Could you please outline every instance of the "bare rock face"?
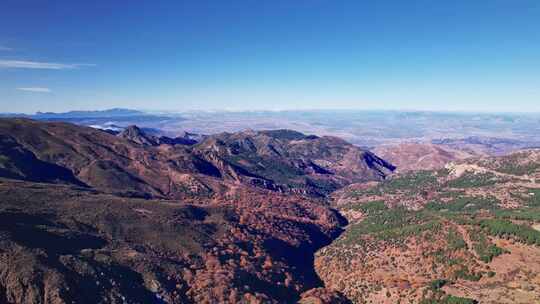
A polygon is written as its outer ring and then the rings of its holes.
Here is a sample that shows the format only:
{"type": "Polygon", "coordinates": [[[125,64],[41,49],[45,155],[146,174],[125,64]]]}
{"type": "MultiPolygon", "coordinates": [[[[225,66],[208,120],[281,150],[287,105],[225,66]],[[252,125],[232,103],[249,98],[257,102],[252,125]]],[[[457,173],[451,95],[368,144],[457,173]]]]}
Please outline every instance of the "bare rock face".
{"type": "Polygon", "coordinates": [[[183,136],[172,138],[164,136],[157,136],[149,135],[135,125],[131,125],[126,128],[121,132],[117,134],[117,136],[123,138],[140,145],[147,146],[172,145],[187,145],[187,146],[196,144],[198,142],[196,138],[202,138],[196,134],[184,132],[183,136]]]}
{"type": "Polygon", "coordinates": [[[130,125],[132,126],[129,126],[116,136],[132,141],[141,145],[153,146],[158,145],[158,143],[157,139],[153,136],[149,136],[144,133],[141,129],[134,125],[130,125]]]}

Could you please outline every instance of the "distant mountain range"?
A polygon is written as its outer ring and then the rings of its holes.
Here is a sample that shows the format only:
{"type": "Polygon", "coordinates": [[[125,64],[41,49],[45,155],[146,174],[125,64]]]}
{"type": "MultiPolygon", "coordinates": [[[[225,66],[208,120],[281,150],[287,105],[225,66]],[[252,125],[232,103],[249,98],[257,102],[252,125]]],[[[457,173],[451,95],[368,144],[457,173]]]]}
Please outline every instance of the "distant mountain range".
{"type": "Polygon", "coordinates": [[[132,116],[136,116],[145,115],[145,113],[140,111],[120,108],[115,108],[111,109],[94,111],[72,111],[59,113],[51,112],[38,112],[34,114],[7,113],[0,114],[0,116],[9,117],[22,117],[38,119],[60,119],[64,118],[68,119],[77,118],[99,118],[132,116]]]}
{"type": "Polygon", "coordinates": [[[138,116],[145,115],[145,113],[140,111],[127,109],[117,108],[105,110],[99,111],[71,111],[63,113],[43,112],[38,112],[32,117],[35,118],[45,119],[50,118],[98,118],[117,117],[134,116],[138,116]]]}
{"type": "Polygon", "coordinates": [[[177,122],[183,120],[179,115],[169,116],[157,115],[135,110],[117,108],[99,111],[73,111],[61,113],[47,112],[38,112],[35,114],[0,114],[0,117],[11,117],[26,118],[45,121],[58,121],[69,122],[100,129],[115,131],[122,131],[126,126],[137,124],[143,126],[147,132],[158,134],[166,134],[159,128],[163,124],[169,124],[173,121],[177,122]]]}
{"type": "Polygon", "coordinates": [[[252,130],[290,129],[308,134],[336,136],[344,139],[353,144],[371,149],[381,146],[394,146],[403,143],[434,144],[444,149],[459,150],[472,154],[501,155],[524,148],[540,146],[540,114],[464,113],[407,111],[339,111],[335,110],[303,111],[280,111],[230,112],[222,111],[206,112],[202,111],[177,113],[160,112],[159,114],[128,109],[112,109],[101,111],[73,111],[65,113],[37,113],[33,115],[3,114],[4,117],[23,117],[51,121],[65,121],[96,128],[120,131],[131,125],[136,125],[152,135],[172,137],[182,137],[185,132],[199,134],[211,134],[252,130]]]}

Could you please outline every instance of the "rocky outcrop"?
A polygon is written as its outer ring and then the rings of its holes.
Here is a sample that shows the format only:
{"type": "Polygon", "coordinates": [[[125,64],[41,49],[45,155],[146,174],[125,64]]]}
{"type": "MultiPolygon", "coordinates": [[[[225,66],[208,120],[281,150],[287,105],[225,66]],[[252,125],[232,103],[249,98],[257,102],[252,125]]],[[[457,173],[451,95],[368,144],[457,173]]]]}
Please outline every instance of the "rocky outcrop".
{"type": "Polygon", "coordinates": [[[157,136],[149,135],[135,125],[131,125],[126,128],[121,132],[117,134],[117,136],[123,138],[140,145],[147,146],[172,145],[188,145],[186,146],[197,144],[197,140],[194,138],[198,138],[196,134],[188,133],[186,132],[183,136],[172,138],[164,136],[157,136]]]}
{"type": "Polygon", "coordinates": [[[157,139],[153,136],[149,136],[144,133],[141,129],[134,125],[131,125],[126,128],[116,136],[123,138],[138,144],[142,145],[153,146],[158,145],[158,143],[157,139]]]}

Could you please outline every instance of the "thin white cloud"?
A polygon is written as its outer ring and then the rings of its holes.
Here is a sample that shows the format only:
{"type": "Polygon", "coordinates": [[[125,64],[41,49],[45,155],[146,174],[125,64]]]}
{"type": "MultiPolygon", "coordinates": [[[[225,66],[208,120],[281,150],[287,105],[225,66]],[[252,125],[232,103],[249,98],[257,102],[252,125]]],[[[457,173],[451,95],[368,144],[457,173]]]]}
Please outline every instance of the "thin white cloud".
{"type": "Polygon", "coordinates": [[[8,47],[2,46],[0,44],[0,51],[10,51],[14,49],[8,47]]]}
{"type": "Polygon", "coordinates": [[[15,60],[0,60],[0,68],[9,68],[32,69],[48,69],[57,70],[76,69],[81,67],[90,66],[96,66],[93,64],[66,64],[62,63],[40,62],[33,61],[15,60]]]}
{"type": "Polygon", "coordinates": [[[49,93],[53,92],[48,88],[42,87],[19,87],[21,88],[17,88],[17,90],[29,92],[42,93],[49,93]]]}

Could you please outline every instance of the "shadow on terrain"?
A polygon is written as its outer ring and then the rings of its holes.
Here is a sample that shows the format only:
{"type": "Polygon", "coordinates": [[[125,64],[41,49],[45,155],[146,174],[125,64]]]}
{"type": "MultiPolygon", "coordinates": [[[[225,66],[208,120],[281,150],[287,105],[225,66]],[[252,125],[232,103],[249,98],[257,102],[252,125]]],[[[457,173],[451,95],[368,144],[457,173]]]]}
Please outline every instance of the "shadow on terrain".
{"type": "MultiPolygon", "coordinates": [[[[43,214],[27,214],[20,212],[5,211],[0,213],[0,232],[4,232],[10,241],[26,248],[44,250],[45,256],[33,251],[25,251],[25,256],[19,257],[22,259],[29,255],[34,255],[37,259],[32,259],[14,274],[15,278],[22,274],[22,278],[32,280],[36,279],[33,275],[40,275],[38,270],[35,274],[27,269],[49,269],[62,275],[69,286],[63,296],[69,301],[85,303],[98,303],[108,296],[112,296],[123,300],[124,303],[166,303],[161,299],[157,298],[145,285],[142,275],[125,266],[117,264],[104,255],[99,258],[92,257],[94,251],[90,251],[90,255],[82,254],[81,249],[103,249],[107,244],[105,239],[91,234],[70,230],[64,224],[53,222],[53,215],[43,214]],[[112,290],[116,290],[119,294],[113,295],[112,290]]],[[[43,284],[37,287],[41,294],[46,294],[45,286],[55,283],[54,278],[44,277],[43,284]]],[[[0,284],[0,303],[7,303],[9,290],[4,289],[0,284]]],[[[18,264],[18,256],[13,256],[10,263],[18,264]]]]}
{"type": "Polygon", "coordinates": [[[73,293],[73,300],[84,299],[84,303],[97,303],[103,301],[101,294],[116,288],[121,296],[125,298],[124,303],[142,303],[162,304],[166,302],[161,299],[156,297],[157,296],[146,288],[142,275],[132,270],[127,267],[116,264],[100,264],[93,261],[85,260],[100,274],[97,276],[85,276],[72,272],[73,278],[70,279],[76,289],[73,293]]]}
{"type": "Polygon", "coordinates": [[[76,178],[71,171],[61,166],[43,161],[39,159],[30,151],[24,148],[16,142],[13,138],[5,136],[0,136],[0,177],[19,179],[37,182],[58,182],[71,184],[83,187],[88,187],[87,185],[76,178]]]}
{"type": "Polygon", "coordinates": [[[33,215],[18,213],[7,212],[5,213],[0,213],[0,229],[9,233],[13,241],[23,246],[30,248],[39,248],[43,249],[50,255],[76,254],[83,249],[99,249],[106,245],[106,241],[99,237],[89,234],[73,231],[45,219],[46,215],[33,215]]]}
{"type": "MultiPolygon", "coordinates": [[[[340,236],[344,229],[339,229],[332,232],[330,236],[325,235],[315,224],[301,223],[302,228],[309,236],[311,243],[304,242],[299,246],[293,246],[279,239],[274,238],[265,241],[263,245],[270,254],[273,259],[283,261],[293,266],[295,270],[294,275],[298,276],[305,284],[305,291],[313,288],[324,287],[324,283],[316,273],[314,264],[315,260],[315,253],[320,249],[327,246],[340,236]]],[[[257,291],[272,290],[274,295],[279,295],[279,299],[288,302],[292,300],[299,301],[299,294],[287,288],[276,288],[279,286],[268,286],[262,283],[257,291]]],[[[335,211],[341,227],[346,226],[349,222],[337,211],[335,211]]]]}

